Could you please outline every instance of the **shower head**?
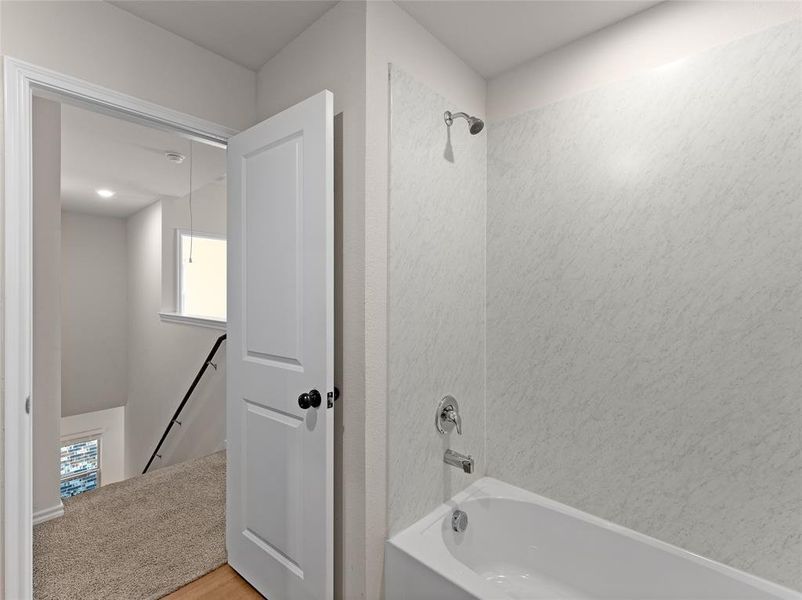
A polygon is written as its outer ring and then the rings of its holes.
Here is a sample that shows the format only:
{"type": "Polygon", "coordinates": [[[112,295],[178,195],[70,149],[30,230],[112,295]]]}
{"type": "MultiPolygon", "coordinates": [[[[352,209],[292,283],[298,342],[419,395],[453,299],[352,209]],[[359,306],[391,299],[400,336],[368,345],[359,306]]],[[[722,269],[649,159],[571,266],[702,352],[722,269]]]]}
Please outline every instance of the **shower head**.
{"type": "Polygon", "coordinates": [[[475,135],[482,131],[484,127],[484,122],[477,117],[471,116],[463,112],[453,113],[447,110],[444,114],[444,120],[448,127],[452,125],[455,118],[464,118],[468,123],[470,134],[475,135]]]}

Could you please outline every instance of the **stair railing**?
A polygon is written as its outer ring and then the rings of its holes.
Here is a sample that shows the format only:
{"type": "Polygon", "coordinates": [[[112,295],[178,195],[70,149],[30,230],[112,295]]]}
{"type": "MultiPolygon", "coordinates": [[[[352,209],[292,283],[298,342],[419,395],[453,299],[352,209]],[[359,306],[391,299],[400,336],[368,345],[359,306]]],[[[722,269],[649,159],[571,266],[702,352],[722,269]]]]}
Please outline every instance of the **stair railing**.
{"type": "Polygon", "coordinates": [[[226,340],[227,335],[223,333],[215,342],[201,367],[168,424],[154,451],[142,472],[144,475],[148,470],[156,457],[161,458],[159,451],[172,428],[176,423],[181,427],[181,422],[177,420],[181,413],[210,364],[216,371],[217,365],[212,361],[222,342],[226,340]]]}

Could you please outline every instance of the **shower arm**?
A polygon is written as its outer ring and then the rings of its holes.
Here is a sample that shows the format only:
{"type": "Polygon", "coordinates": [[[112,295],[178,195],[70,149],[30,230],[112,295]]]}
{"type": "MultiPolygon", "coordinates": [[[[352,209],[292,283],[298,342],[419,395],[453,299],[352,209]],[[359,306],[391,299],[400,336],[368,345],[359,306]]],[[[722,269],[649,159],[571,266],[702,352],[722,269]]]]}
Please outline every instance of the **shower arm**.
{"type": "Polygon", "coordinates": [[[453,113],[449,111],[445,111],[444,116],[444,120],[447,125],[450,126],[452,125],[455,118],[462,118],[468,121],[470,116],[463,112],[453,113]]]}
{"type": "Polygon", "coordinates": [[[466,120],[471,135],[475,135],[482,131],[484,127],[484,122],[479,118],[463,112],[452,113],[449,111],[445,111],[444,116],[444,120],[447,126],[450,128],[455,118],[462,118],[466,120]]]}

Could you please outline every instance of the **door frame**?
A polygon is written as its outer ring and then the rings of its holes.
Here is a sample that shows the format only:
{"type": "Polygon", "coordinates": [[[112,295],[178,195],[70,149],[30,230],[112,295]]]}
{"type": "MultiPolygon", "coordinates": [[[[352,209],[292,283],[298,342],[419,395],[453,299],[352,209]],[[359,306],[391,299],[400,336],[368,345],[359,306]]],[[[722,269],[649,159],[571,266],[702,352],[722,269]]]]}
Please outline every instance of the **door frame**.
{"type": "Polygon", "coordinates": [[[76,78],[9,57],[4,57],[4,157],[5,161],[4,208],[4,268],[2,276],[4,311],[3,367],[4,371],[3,407],[4,411],[3,470],[3,566],[5,598],[27,599],[32,597],[32,421],[29,400],[32,388],[32,121],[33,95],[48,96],[61,102],[76,103],[110,115],[181,134],[191,139],[226,148],[227,140],[238,131],[76,78]]]}

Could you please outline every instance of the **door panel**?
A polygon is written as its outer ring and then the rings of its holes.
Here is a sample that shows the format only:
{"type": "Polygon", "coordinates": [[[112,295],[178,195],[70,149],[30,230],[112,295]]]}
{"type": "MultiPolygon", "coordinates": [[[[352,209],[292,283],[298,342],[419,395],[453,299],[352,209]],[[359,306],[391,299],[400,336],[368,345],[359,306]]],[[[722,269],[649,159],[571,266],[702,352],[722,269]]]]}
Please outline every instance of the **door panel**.
{"type": "Polygon", "coordinates": [[[228,470],[227,475],[227,544],[230,564],[270,600],[327,600],[333,597],[333,412],[327,408],[326,394],[333,389],[333,98],[330,92],[323,92],[230,139],[228,150],[229,284],[227,415],[228,470]],[[297,397],[314,389],[323,397],[319,407],[300,408],[297,397]]]}
{"type": "Polygon", "coordinates": [[[245,305],[247,325],[245,332],[248,356],[301,367],[303,315],[302,292],[303,268],[303,195],[303,135],[295,135],[243,156],[243,178],[247,185],[246,198],[258,198],[260,194],[269,189],[272,195],[270,201],[247,203],[244,218],[246,233],[246,273],[259,273],[246,279],[245,305]],[[264,261],[264,256],[282,256],[281,260],[264,261]],[[265,306],[271,306],[271,311],[264,311],[265,306]]]}
{"type": "Polygon", "coordinates": [[[302,502],[303,419],[282,413],[245,401],[243,417],[242,455],[244,459],[243,488],[245,504],[243,530],[249,537],[275,559],[302,577],[302,502]],[[266,472],[270,474],[269,479],[261,476],[266,472]],[[259,457],[255,460],[249,461],[247,457],[259,457]]]}

